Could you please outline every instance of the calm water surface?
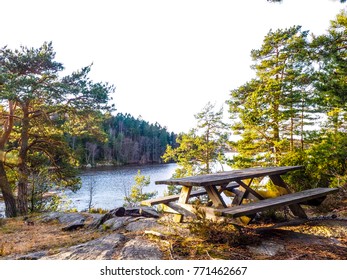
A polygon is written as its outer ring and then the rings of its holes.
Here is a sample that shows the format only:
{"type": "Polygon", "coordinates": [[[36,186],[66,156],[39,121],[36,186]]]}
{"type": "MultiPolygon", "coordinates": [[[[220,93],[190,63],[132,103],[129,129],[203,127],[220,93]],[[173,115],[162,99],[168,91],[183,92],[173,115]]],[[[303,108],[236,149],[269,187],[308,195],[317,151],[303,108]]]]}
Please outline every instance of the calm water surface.
{"type": "MultiPolygon", "coordinates": [[[[82,188],[76,193],[67,193],[68,197],[73,201],[71,207],[77,208],[78,212],[88,208],[90,193],[89,191],[91,182],[94,182],[95,190],[92,203],[94,208],[101,208],[109,210],[124,205],[124,197],[126,194],[135,183],[134,178],[137,174],[138,170],[141,170],[141,174],[150,177],[150,185],[144,188],[145,192],[157,191],[160,198],[167,189],[167,185],[155,185],[155,181],[167,179],[171,178],[178,165],[174,163],[170,164],[165,164],[132,166],[118,167],[119,168],[110,167],[98,169],[91,169],[84,171],[81,177],[82,181],[82,188]]],[[[214,172],[232,170],[229,166],[223,164],[223,167],[216,165],[214,172]]],[[[233,157],[232,152],[226,156],[233,157]]]]}
{"type": "MultiPolygon", "coordinates": [[[[138,170],[140,170],[142,175],[149,176],[150,178],[150,185],[144,188],[145,193],[146,192],[158,191],[158,196],[162,196],[167,187],[166,185],[155,185],[154,181],[171,178],[178,164],[171,164],[143,165],[136,166],[114,167],[106,167],[94,169],[88,169],[82,172],[80,176],[82,180],[82,186],[80,190],[75,193],[68,191],[64,194],[67,196],[66,200],[70,202],[69,208],[75,208],[79,211],[87,210],[90,198],[90,185],[93,184],[94,188],[94,193],[92,197],[92,206],[95,208],[101,208],[110,210],[123,205],[125,195],[135,183],[134,178],[137,174],[138,170]]],[[[4,215],[5,208],[3,202],[0,202],[0,215],[4,215]]]]}
{"type": "Polygon", "coordinates": [[[67,192],[66,194],[72,203],[70,207],[75,208],[79,211],[87,209],[90,198],[90,186],[93,185],[94,193],[92,197],[92,204],[94,208],[101,208],[109,210],[124,205],[124,197],[135,183],[134,178],[139,170],[141,171],[141,175],[150,176],[150,185],[144,188],[145,192],[157,191],[159,196],[163,195],[163,192],[167,190],[167,185],[155,185],[155,181],[165,179],[171,178],[178,164],[158,164],[156,165],[142,165],[138,166],[112,167],[106,167],[86,170],[81,174],[82,186],[80,190],[75,193],[67,192]]]}
{"type": "MultiPolygon", "coordinates": [[[[179,167],[175,163],[171,164],[141,165],[135,166],[94,168],[84,170],[80,176],[82,180],[82,186],[80,190],[75,193],[68,191],[65,193],[67,197],[66,201],[70,201],[69,208],[75,208],[79,211],[87,210],[90,198],[90,189],[91,183],[94,187],[94,193],[92,197],[92,206],[95,208],[101,208],[110,210],[123,205],[124,203],[124,198],[134,184],[134,178],[137,174],[138,170],[141,170],[141,174],[150,177],[150,185],[143,190],[146,192],[158,191],[158,196],[162,196],[167,189],[167,185],[155,185],[154,181],[167,179],[171,178],[176,168],[179,167]]],[[[4,203],[0,201],[0,215],[4,215],[4,203]]],[[[229,166],[223,166],[223,170],[230,170],[229,166]]],[[[216,171],[221,171],[219,167],[216,171]]]]}

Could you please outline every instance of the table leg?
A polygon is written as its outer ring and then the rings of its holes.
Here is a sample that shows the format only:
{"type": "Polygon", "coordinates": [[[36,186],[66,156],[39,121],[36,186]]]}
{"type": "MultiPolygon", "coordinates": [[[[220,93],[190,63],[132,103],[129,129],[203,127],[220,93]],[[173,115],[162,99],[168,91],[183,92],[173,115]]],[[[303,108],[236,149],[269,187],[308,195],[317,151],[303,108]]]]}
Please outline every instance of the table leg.
{"type": "Polygon", "coordinates": [[[249,194],[248,190],[242,191],[238,190],[234,190],[235,196],[233,199],[232,204],[235,205],[241,205],[243,200],[247,198],[249,194]]]}
{"type": "MultiPolygon", "coordinates": [[[[293,214],[298,217],[307,219],[307,216],[305,212],[302,207],[298,204],[292,204],[294,205],[289,205],[289,207],[293,214]]],[[[287,185],[280,176],[281,175],[272,175],[270,176],[269,176],[273,183],[278,186],[281,187],[285,188],[288,192],[288,193],[292,193],[291,192],[287,185]]]]}
{"type": "Polygon", "coordinates": [[[250,187],[251,184],[253,180],[253,177],[251,181],[249,184],[250,185],[245,184],[243,181],[239,180],[236,181],[239,185],[243,187],[247,191],[253,195],[260,200],[263,200],[264,198],[250,187]]]}
{"type": "MultiPolygon", "coordinates": [[[[192,188],[193,187],[182,186],[180,196],[178,202],[181,203],[186,204],[188,202],[189,198],[192,188]]],[[[178,223],[182,222],[183,218],[183,215],[181,214],[175,214],[174,217],[174,221],[178,223]]]]}
{"type": "Polygon", "coordinates": [[[219,192],[216,187],[217,186],[208,186],[210,187],[205,187],[207,193],[213,204],[216,208],[225,208],[227,207],[219,192]]]}
{"type": "MultiPolygon", "coordinates": [[[[264,198],[253,190],[250,186],[252,184],[253,180],[253,178],[252,178],[248,185],[239,179],[237,182],[243,189],[244,187],[244,191],[241,191],[235,192],[236,195],[233,200],[232,204],[237,205],[241,205],[243,200],[248,198],[248,197],[250,193],[257,197],[257,198],[261,200],[264,199],[264,198]]],[[[250,223],[253,219],[255,216],[255,214],[252,215],[244,216],[237,218],[241,224],[245,224],[246,225],[250,223]]]]}

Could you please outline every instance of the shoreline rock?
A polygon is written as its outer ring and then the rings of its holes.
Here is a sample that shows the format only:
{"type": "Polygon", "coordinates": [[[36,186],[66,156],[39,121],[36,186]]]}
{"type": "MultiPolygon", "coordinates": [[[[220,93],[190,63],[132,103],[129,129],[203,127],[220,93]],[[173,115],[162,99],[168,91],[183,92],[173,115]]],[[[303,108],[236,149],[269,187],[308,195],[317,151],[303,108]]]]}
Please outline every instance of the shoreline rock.
{"type": "MultiPolygon", "coordinates": [[[[78,244],[70,243],[69,247],[59,247],[59,244],[54,244],[51,249],[27,253],[20,255],[8,255],[0,259],[13,260],[140,260],[182,259],[186,256],[179,255],[181,248],[170,247],[175,237],[184,238],[193,236],[188,227],[183,224],[172,224],[169,216],[163,215],[158,219],[154,217],[139,216],[140,210],[134,212],[124,210],[124,216],[110,215],[98,227],[94,226],[99,223],[105,215],[85,213],[45,213],[38,217],[29,217],[35,221],[35,225],[52,222],[56,230],[56,223],[61,224],[61,229],[72,226],[72,230],[77,230],[77,234],[92,233],[95,239],[78,244]],[[77,227],[83,225],[82,230],[77,227]],[[126,216],[125,213],[134,214],[126,216]]],[[[236,251],[231,253],[231,257],[235,256],[247,259],[286,259],[290,258],[297,259],[315,259],[315,251],[310,252],[302,251],[301,247],[312,246],[316,251],[320,248],[333,248],[335,256],[346,258],[341,252],[346,246],[347,220],[336,219],[322,219],[314,218],[297,223],[299,221],[276,224],[272,227],[268,224],[263,227],[249,228],[258,236],[251,242],[247,242],[240,252],[236,251]]],[[[118,211],[109,211],[114,214],[118,211]]]]}
{"type": "Polygon", "coordinates": [[[83,243],[64,248],[58,249],[53,253],[48,250],[29,253],[24,255],[8,256],[4,259],[29,260],[103,260],[120,259],[124,260],[145,259],[162,259],[163,255],[158,245],[138,235],[131,239],[127,237],[127,233],[143,234],[144,231],[155,228],[156,229],[160,228],[164,229],[164,227],[158,224],[157,219],[159,215],[155,210],[143,209],[140,207],[126,209],[122,207],[110,211],[104,215],[95,215],[87,213],[70,213],[58,212],[46,213],[37,218],[37,222],[48,223],[55,221],[62,225],[62,231],[67,231],[78,230],[84,227],[90,230],[95,230],[104,231],[105,235],[99,238],[83,243]]]}

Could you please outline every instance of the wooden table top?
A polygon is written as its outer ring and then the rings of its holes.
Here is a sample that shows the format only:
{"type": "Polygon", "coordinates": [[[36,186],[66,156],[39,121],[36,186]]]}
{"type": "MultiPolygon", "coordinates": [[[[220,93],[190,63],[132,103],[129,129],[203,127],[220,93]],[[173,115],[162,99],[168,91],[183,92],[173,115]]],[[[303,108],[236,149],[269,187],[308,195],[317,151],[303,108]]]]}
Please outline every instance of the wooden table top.
{"type": "Polygon", "coordinates": [[[303,166],[284,166],[278,167],[250,168],[223,172],[212,174],[193,176],[183,178],[162,180],[156,181],[155,184],[178,185],[189,186],[216,186],[226,184],[233,181],[267,176],[276,175],[281,175],[291,171],[303,169],[303,166]]]}

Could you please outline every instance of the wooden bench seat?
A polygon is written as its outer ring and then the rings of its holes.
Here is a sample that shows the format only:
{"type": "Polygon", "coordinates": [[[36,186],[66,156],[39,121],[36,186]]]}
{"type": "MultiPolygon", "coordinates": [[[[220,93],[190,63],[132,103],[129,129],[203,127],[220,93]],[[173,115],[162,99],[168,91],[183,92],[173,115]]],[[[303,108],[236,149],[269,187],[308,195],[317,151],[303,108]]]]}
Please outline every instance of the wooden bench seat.
{"type": "Polygon", "coordinates": [[[222,215],[227,217],[234,218],[251,215],[266,210],[276,208],[283,206],[288,206],[290,205],[303,203],[312,200],[323,197],[325,197],[329,194],[340,191],[336,188],[316,188],[312,189],[306,190],[300,192],[288,194],[281,196],[273,198],[262,200],[248,204],[244,204],[230,208],[220,209],[215,210],[222,215]]]}
{"type": "MultiPolygon", "coordinates": [[[[142,200],[141,205],[146,206],[151,206],[159,204],[167,204],[174,201],[178,200],[180,196],[180,194],[176,194],[178,195],[173,195],[161,197],[143,201],[142,200]]],[[[207,193],[205,189],[202,189],[194,191],[191,192],[189,197],[191,198],[196,197],[203,195],[206,195],[207,193]]],[[[235,188],[239,187],[239,184],[235,183],[231,183],[227,185],[222,191],[226,190],[230,191],[234,189],[235,188]]]]}

